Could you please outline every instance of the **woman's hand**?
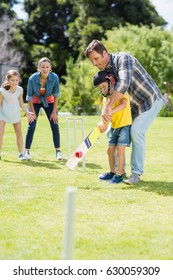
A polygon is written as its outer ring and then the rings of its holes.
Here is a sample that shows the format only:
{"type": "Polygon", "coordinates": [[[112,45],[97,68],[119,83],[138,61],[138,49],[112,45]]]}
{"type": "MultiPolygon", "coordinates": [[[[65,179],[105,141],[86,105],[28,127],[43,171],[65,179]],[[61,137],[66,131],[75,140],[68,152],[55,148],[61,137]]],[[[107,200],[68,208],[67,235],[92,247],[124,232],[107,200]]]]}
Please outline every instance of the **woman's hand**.
{"type": "Polygon", "coordinates": [[[58,122],[58,115],[57,114],[52,112],[50,116],[50,120],[53,120],[54,124],[57,124],[58,122]]]}

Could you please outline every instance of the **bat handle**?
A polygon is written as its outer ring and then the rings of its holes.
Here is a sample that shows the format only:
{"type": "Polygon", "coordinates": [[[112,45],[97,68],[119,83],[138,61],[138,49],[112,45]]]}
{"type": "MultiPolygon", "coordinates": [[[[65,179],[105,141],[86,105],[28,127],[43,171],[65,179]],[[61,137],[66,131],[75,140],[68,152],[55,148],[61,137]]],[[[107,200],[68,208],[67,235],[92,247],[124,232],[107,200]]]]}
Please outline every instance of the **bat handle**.
{"type": "MultiPolygon", "coordinates": [[[[102,133],[103,133],[102,128],[103,126],[104,128],[105,124],[102,120],[98,125],[98,130],[102,133]]],[[[105,131],[105,130],[104,129],[104,131],[105,131]]]]}

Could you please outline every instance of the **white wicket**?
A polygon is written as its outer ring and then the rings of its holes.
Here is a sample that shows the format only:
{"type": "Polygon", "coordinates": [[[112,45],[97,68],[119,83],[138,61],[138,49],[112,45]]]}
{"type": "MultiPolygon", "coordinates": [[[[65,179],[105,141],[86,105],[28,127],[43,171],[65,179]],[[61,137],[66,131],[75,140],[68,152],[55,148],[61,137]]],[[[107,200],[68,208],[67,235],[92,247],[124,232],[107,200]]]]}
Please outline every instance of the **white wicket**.
{"type": "Polygon", "coordinates": [[[77,190],[77,188],[75,187],[67,187],[65,197],[65,218],[64,233],[63,252],[63,260],[72,260],[73,258],[73,247],[74,229],[74,225],[75,207],[75,198],[77,190]]]}
{"type": "MultiPolygon", "coordinates": [[[[70,124],[72,121],[73,125],[73,129],[74,143],[74,151],[76,150],[78,145],[77,138],[77,124],[78,122],[81,126],[81,130],[82,142],[84,139],[84,121],[82,117],[80,117],[74,118],[71,117],[67,118],[66,128],[67,130],[67,146],[68,160],[70,157],[70,153],[71,155],[70,149],[70,145],[71,147],[70,142],[71,142],[70,135],[70,124]]],[[[82,162],[82,167],[84,171],[85,169],[85,157],[83,157],[82,162]]]]}

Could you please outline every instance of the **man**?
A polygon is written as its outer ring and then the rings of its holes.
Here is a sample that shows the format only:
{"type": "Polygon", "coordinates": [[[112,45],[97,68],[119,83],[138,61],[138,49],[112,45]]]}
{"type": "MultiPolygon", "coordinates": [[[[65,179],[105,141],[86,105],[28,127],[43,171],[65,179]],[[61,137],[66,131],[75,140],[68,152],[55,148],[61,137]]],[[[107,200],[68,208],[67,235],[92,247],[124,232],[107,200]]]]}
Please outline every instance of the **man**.
{"type": "Polygon", "coordinates": [[[136,58],[124,52],[114,53],[110,54],[102,43],[97,40],[93,40],[87,47],[85,53],[86,57],[91,61],[94,66],[101,70],[107,70],[115,77],[116,83],[114,86],[114,90],[104,107],[102,114],[102,119],[105,124],[109,123],[112,117],[111,108],[118,100],[122,99],[123,95],[127,92],[130,94],[133,122],[131,128],[132,151],[131,158],[131,174],[127,180],[123,181],[128,184],[134,184],[140,182],[140,177],[144,171],[145,145],[145,134],[150,125],[160,111],[163,105],[163,98],[161,93],[157,86],[151,77],[136,58]]]}

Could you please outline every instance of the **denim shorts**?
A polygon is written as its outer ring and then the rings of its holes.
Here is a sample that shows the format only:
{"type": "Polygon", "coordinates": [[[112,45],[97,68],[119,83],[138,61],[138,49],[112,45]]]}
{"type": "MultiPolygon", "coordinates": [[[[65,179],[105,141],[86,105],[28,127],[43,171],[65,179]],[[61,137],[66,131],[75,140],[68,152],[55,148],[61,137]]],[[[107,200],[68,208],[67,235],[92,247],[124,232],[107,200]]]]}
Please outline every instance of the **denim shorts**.
{"type": "Polygon", "coordinates": [[[131,141],[130,132],[131,125],[127,125],[129,126],[125,126],[121,128],[114,129],[111,127],[109,132],[108,135],[109,142],[108,143],[109,145],[122,146],[130,146],[131,141]]]}

